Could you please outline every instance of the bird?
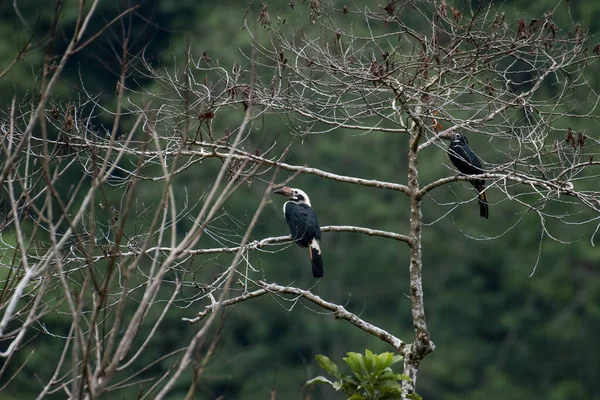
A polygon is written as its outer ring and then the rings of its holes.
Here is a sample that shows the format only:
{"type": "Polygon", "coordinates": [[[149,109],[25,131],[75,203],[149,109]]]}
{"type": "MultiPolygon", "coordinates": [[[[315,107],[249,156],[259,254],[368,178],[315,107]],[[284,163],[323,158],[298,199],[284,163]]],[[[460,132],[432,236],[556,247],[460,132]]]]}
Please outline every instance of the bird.
{"type": "Polygon", "coordinates": [[[309,248],[309,253],[311,261],[312,271],[314,277],[319,278],[323,276],[323,263],[320,246],[321,232],[317,216],[311,205],[308,195],[303,190],[286,186],[274,191],[273,193],[282,195],[290,199],[283,205],[284,216],[290,230],[292,238],[300,247],[309,248]]]}
{"type": "MultiPolygon", "coordinates": [[[[484,173],[480,160],[477,156],[471,149],[465,136],[458,132],[452,132],[451,137],[451,142],[448,148],[448,155],[451,161],[460,173],[467,175],[474,175],[484,173]]],[[[474,179],[469,181],[475,187],[478,192],[478,200],[480,211],[480,217],[489,219],[489,210],[485,188],[485,180],[481,179],[474,179]]]]}

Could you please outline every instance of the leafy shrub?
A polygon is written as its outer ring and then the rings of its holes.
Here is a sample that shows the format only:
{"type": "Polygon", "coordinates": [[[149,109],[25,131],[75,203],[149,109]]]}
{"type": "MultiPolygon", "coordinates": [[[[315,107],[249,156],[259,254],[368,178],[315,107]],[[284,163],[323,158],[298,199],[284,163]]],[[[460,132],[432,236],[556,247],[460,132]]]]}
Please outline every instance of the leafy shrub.
{"type": "MultiPolygon", "coordinates": [[[[316,359],[321,367],[330,375],[334,377],[336,381],[332,381],[322,376],[318,376],[306,382],[306,385],[321,383],[330,385],[337,391],[342,390],[349,400],[389,400],[402,398],[402,386],[401,382],[411,380],[406,374],[395,373],[390,366],[402,360],[402,356],[387,352],[376,355],[367,349],[364,356],[360,353],[348,352],[347,357],[343,358],[352,371],[352,375],[342,374],[336,364],[325,355],[317,355],[316,359]]],[[[420,396],[415,393],[406,396],[407,399],[420,400],[420,396]]]]}

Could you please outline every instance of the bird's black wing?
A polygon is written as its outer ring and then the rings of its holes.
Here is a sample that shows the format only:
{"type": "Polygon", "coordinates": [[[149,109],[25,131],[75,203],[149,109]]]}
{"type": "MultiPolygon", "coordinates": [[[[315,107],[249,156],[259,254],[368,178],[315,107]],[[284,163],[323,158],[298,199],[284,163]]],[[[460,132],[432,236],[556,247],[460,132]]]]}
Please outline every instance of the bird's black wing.
{"type": "Polygon", "coordinates": [[[483,170],[479,159],[466,143],[461,143],[457,144],[453,143],[448,147],[448,155],[451,161],[461,173],[468,175],[482,174],[483,170]]]}
{"type": "Polygon", "coordinates": [[[290,232],[294,240],[302,247],[308,247],[308,246],[313,238],[320,240],[321,236],[320,228],[317,216],[313,209],[309,206],[305,204],[298,204],[291,202],[287,202],[285,209],[285,218],[290,230],[290,232]]]}
{"type": "MultiPolygon", "coordinates": [[[[482,174],[484,172],[479,159],[469,146],[465,137],[463,140],[457,143],[453,142],[448,148],[448,155],[451,161],[461,173],[468,175],[482,174]]],[[[489,218],[489,212],[486,192],[484,191],[485,185],[485,181],[481,179],[471,180],[472,185],[478,190],[478,200],[480,208],[480,216],[484,218],[489,218]]]]}

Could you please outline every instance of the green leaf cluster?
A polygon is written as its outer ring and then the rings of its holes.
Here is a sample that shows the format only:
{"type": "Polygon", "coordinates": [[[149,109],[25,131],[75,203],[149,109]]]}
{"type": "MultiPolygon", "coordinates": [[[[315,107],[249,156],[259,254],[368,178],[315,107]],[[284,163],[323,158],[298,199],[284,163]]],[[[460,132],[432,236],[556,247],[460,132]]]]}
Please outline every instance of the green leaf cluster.
{"type": "MultiPolygon", "coordinates": [[[[349,400],[388,400],[402,398],[402,381],[410,381],[409,376],[394,372],[390,366],[402,360],[402,356],[387,352],[375,354],[366,348],[364,357],[361,353],[349,352],[343,359],[353,372],[349,375],[342,374],[336,364],[326,356],[317,354],[316,359],[322,369],[335,378],[334,382],[322,376],[318,376],[308,381],[306,385],[318,383],[329,384],[337,391],[343,391],[349,400]]],[[[406,396],[406,398],[417,400],[422,398],[414,393],[406,396]]]]}

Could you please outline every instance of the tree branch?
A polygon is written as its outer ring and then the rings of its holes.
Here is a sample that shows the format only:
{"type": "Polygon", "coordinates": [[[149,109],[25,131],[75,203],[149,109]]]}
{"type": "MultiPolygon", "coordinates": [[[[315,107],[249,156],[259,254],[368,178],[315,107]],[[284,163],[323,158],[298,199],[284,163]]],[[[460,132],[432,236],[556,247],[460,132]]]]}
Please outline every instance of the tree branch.
{"type": "MultiPolygon", "coordinates": [[[[365,186],[399,191],[408,195],[410,192],[407,185],[371,179],[367,179],[331,173],[315,168],[303,166],[299,166],[273,160],[252,154],[236,148],[230,158],[237,160],[246,161],[278,168],[289,171],[318,176],[326,179],[365,186]]],[[[211,147],[214,149],[210,151],[203,150],[175,149],[160,151],[142,150],[138,150],[130,148],[122,148],[123,153],[139,156],[150,159],[160,154],[165,157],[174,156],[188,156],[193,157],[195,161],[210,158],[216,158],[225,159],[229,156],[229,152],[222,152],[218,150],[224,150],[229,151],[230,146],[223,145],[206,142],[193,142],[194,145],[205,147],[211,147]]],[[[93,143],[69,143],[70,146],[76,148],[86,148],[90,147],[107,150],[114,149],[114,146],[105,145],[93,143]]],[[[160,176],[152,180],[161,180],[165,178],[160,176]]],[[[147,179],[149,178],[139,177],[141,179],[147,179]]]]}
{"type": "MultiPolygon", "coordinates": [[[[255,240],[243,246],[209,248],[203,249],[185,249],[181,250],[180,255],[199,255],[225,253],[235,253],[241,249],[248,251],[260,249],[267,245],[285,243],[293,241],[291,235],[268,237],[260,240],[255,240]]],[[[356,226],[324,226],[320,228],[322,232],[347,232],[364,234],[370,236],[382,237],[400,241],[410,244],[410,236],[387,231],[379,230],[356,226]]],[[[120,257],[124,257],[137,256],[143,253],[148,254],[159,252],[171,252],[173,248],[166,246],[161,247],[150,247],[142,251],[133,250],[116,254],[120,257]]],[[[114,254],[104,254],[91,259],[95,262],[116,256],[114,254]]],[[[82,259],[73,257],[67,261],[74,261],[82,259]]]]}
{"type": "Polygon", "coordinates": [[[575,197],[579,197],[578,192],[574,191],[572,187],[572,183],[563,181],[539,179],[514,172],[509,172],[505,173],[489,173],[474,175],[459,175],[442,178],[432,182],[420,189],[418,193],[421,197],[427,193],[438,187],[451,182],[460,181],[471,181],[474,179],[490,179],[498,181],[506,181],[506,180],[539,187],[549,191],[555,191],[558,193],[575,197]]]}
{"type": "Polygon", "coordinates": [[[267,283],[263,281],[256,282],[261,288],[230,299],[225,300],[220,303],[215,302],[205,307],[204,311],[198,313],[198,316],[194,318],[182,318],[182,320],[191,324],[198,322],[206,316],[213,312],[218,306],[222,307],[229,306],[254,298],[273,293],[293,295],[306,299],[324,309],[331,311],[334,315],[336,319],[348,320],[351,324],[391,345],[398,353],[405,346],[405,342],[386,331],[365,321],[354,314],[346,310],[343,306],[329,302],[314,294],[309,291],[300,289],[295,287],[282,286],[274,283],[267,283]]]}

